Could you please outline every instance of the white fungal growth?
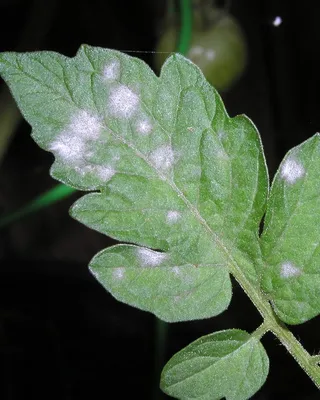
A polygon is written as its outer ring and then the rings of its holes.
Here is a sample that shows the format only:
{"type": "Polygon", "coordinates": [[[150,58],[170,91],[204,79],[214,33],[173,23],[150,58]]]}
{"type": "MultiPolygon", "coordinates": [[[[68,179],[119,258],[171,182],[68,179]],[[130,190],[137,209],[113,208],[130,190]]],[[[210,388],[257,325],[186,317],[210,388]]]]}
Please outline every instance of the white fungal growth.
{"type": "Polygon", "coordinates": [[[216,54],[214,50],[212,49],[210,49],[206,51],[205,55],[208,60],[214,60],[216,56],[216,54]]]}
{"type": "Polygon", "coordinates": [[[71,132],[66,131],[60,134],[51,144],[49,150],[56,154],[60,158],[65,161],[69,161],[77,164],[77,163],[81,162],[83,155],[85,151],[85,142],[82,138],[71,132]]]}
{"type": "Polygon", "coordinates": [[[112,115],[116,117],[128,118],[132,117],[137,110],[140,102],[139,96],[126,86],[124,85],[118,85],[112,89],[108,101],[108,107],[112,115]]]}
{"type": "Polygon", "coordinates": [[[166,219],[167,223],[174,223],[178,221],[180,219],[181,215],[178,211],[169,211],[167,214],[166,219]]]}
{"type": "Polygon", "coordinates": [[[150,155],[150,160],[154,165],[157,169],[162,170],[164,171],[168,169],[173,165],[174,159],[174,154],[172,148],[168,145],[164,145],[153,151],[150,155]]]}
{"type": "Polygon", "coordinates": [[[72,117],[70,125],[67,130],[71,131],[78,136],[80,136],[84,139],[96,139],[99,137],[101,129],[101,123],[98,117],[97,117],[83,110],[79,112],[79,113],[72,117]]]}
{"type": "Polygon", "coordinates": [[[300,275],[301,274],[301,270],[290,262],[287,261],[287,262],[282,263],[281,268],[280,274],[282,278],[287,278],[300,275]]]}
{"type": "Polygon", "coordinates": [[[181,272],[179,267],[178,266],[174,266],[172,269],[172,271],[175,275],[179,275],[180,273],[181,272]]]}
{"type": "Polygon", "coordinates": [[[120,75],[120,64],[119,60],[114,60],[105,66],[103,72],[103,77],[105,81],[111,81],[119,79],[120,75]]]}
{"type": "Polygon", "coordinates": [[[114,169],[108,166],[96,166],[94,169],[97,174],[102,181],[107,181],[111,179],[116,172],[114,169]]]}
{"type": "Polygon", "coordinates": [[[139,133],[143,135],[147,135],[148,134],[152,131],[153,127],[149,119],[144,119],[137,121],[136,128],[139,133]]]}
{"type": "Polygon", "coordinates": [[[226,132],[222,130],[219,130],[218,133],[218,138],[221,140],[225,138],[226,136],[226,132]]]}
{"type": "Polygon", "coordinates": [[[99,137],[102,126],[98,117],[84,110],[83,110],[72,116],[69,124],[66,128],[51,144],[49,150],[53,152],[64,161],[68,161],[78,165],[81,161],[86,150],[86,141],[96,139],[99,137]]]}
{"type": "Polygon", "coordinates": [[[123,279],[125,274],[125,268],[121,267],[120,267],[113,269],[113,274],[112,274],[114,279],[119,280],[123,279]]]}
{"type": "Polygon", "coordinates": [[[167,258],[167,254],[163,253],[156,252],[147,248],[139,248],[138,251],[138,256],[140,260],[144,266],[149,266],[153,267],[158,266],[167,258]]]}
{"type": "Polygon", "coordinates": [[[288,158],[282,165],[280,174],[282,178],[286,181],[291,184],[295,183],[296,181],[304,176],[305,172],[304,166],[293,159],[288,158]]]}

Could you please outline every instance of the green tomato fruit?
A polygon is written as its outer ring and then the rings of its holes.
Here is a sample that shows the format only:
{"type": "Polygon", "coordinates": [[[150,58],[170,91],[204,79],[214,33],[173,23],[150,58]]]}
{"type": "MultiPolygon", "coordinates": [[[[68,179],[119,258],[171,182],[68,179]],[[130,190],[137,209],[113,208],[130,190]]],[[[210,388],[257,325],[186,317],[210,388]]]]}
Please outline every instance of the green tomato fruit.
{"type": "MultiPolygon", "coordinates": [[[[223,91],[229,89],[232,85],[241,75],[245,69],[247,58],[247,48],[245,39],[242,31],[236,20],[228,14],[224,14],[214,22],[208,28],[204,29],[199,28],[199,24],[194,24],[191,43],[187,56],[191,60],[200,67],[209,82],[218,90],[223,91]]],[[[177,36],[177,28],[174,26],[170,26],[161,37],[157,45],[154,62],[156,70],[160,71],[161,67],[168,55],[162,52],[174,52],[176,48],[177,36]]]]}

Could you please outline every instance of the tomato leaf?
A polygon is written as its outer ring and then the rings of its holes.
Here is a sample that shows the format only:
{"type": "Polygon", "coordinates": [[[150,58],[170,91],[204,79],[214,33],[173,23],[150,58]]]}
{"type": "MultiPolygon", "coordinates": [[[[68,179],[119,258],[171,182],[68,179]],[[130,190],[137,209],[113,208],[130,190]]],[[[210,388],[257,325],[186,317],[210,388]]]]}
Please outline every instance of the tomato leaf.
{"type": "Polygon", "coordinates": [[[233,329],[218,332],[202,337],[189,345],[173,356],[163,369],[161,380],[161,389],[172,397],[180,399],[215,400],[226,398],[226,400],[246,400],[255,394],[265,382],[269,369],[269,361],[266,353],[260,342],[245,331],[233,329]]]}
{"type": "Polygon", "coordinates": [[[277,314],[284,321],[290,324],[297,324],[302,323],[312,318],[320,313],[320,196],[319,188],[320,150],[320,136],[317,134],[305,142],[289,151],[281,164],[273,182],[261,241],[266,267],[261,286],[270,298],[277,314]]]}
{"type": "Polygon", "coordinates": [[[68,58],[53,52],[20,53],[3,53],[0,57],[0,72],[8,84],[25,118],[33,127],[32,135],[40,146],[54,154],[55,160],[50,174],[60,181],[75,188],[99,192],[86,195],[75,204],[71,211],[72,216],[86,225],[118,240],[136,245],[113,247],[97,255],[90,264],[90,269],[101,283],[116,297],[122,301],[153,313],[168,321],[177,321],[210,317],[226,309],[231,299],[231,284],[228,272],[231,263],[235,264],[252,284],[258,288],[262,264],[258,235],[259,223],[264,213],[268,186],[266,167],[258,131],[246,116],[229,117],[217,92],[208,84],[199,68],[180,55],[172,55],[163,66],[159,79],[143,61],[115,51],[87,46],[82,46],[74,58],[68,58]]]}

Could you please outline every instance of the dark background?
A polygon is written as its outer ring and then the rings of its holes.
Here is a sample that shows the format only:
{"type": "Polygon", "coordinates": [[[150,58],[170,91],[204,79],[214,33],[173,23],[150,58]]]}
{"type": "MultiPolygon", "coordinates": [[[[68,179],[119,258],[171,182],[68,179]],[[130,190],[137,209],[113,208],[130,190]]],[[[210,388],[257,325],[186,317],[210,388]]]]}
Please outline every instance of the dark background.
{"type": "MultiPolygon", "coordinates": [[[[68,215],[68,208],[80,194],[76,194],[0,231],[0,395],[2,400],[43,399],[125,399],[129,398],[152,399],[158,377],[154,377],[156,324],[153,316],[117,302],[88,274],[87,265],[92,256],[98,251],[114,242],[72,220],[68,215]]],[[[245,32],[249,49],[249,63],[244,75],[230,91],[223,95],[229,115],[244,113],[252,119],[261,133],[271,177],[287,150],[320,131],[319,93],[320,85],[320,35],[319,31],[320,1],[250,0],[233,0],[230,12],[238,18],[245,32]],[[272,20],[279,15],[284,22],[278,27],[273,27],[272,20]]],[[[165,8],[165,1],[92,0],[88,1],[52,0],[42,1],[0,0],[0,51],[49,49],[72,57],[82,43],[123,50],[154,51],[165,8]]],[[[0,168],[0,215],[14,211],[41,193],[56,185],[47,172],[53,160],[51,155],[42,151],[30,138],[30,127],[21,120],[0,168]]],[[[261,321],[258,313],[234,282],[234,296],[228,312],[209,320],[169,325],[166,350],[163,354],[163,363],[180,349],[200,336],[224,328],[238,328],[253,331],[261,321]]],[[[276,399],[319,399],[319,393],[310,380],[270,333],[263,338],[271,363],[270,374],[265,385],[253,398],[257,400],[276,399]]],[[[319,318],[292,329],[310,353],[319,352],[319,318]]],[[[143,59],[152,66],[152,53],[134,53],[143,59]]]]}

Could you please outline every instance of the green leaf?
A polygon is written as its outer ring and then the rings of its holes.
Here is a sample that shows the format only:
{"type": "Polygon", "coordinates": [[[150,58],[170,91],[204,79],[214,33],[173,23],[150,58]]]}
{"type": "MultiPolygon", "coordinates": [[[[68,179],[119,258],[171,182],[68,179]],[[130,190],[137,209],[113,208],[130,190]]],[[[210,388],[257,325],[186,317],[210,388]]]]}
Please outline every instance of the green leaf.
{"type": "Polygon", "coordinates": [[[219,400],[225,398],[229,400],[246,400],[255,394],[265,382],[269,369],[269,362],[267,354],[259,340],[244,331],[234,329],[217,332],[203,337],[192,343],[172,357],[163,369],[161,380],[161,389],[169,395],[182,400],[192,399],[203,400],[219,400]]]}
{"type": "Polygon", "coordinates": [[[288,152],[280,166],[278,171],[273,181],[261,242],[266,264],[266,268],[262,284],[263,289],[268,295],[278,316],[288,324],[298,324],[310,319],[320,313],[320,199],[319,182],[320,160],[320,138],[317,134],[311,138],[288,152]]]}
{"type": "Polygon", "coordinates": [[[198,265],[187,263],[182,264],[178,256],[176,263],[172,254],[169,259],[165,253],[157,252],[146,248],[129,245],[117,245],[104,250],[95,256],[90,264],[90,268],[96,278],[119,300],[139,308],[152,312],[160,318],[168,322],[182,321],[197,318],[206,318],[216,315],[225,310],[230,300],[231,292],[230,280],[226,269],[220,266],[208,265],[198,265]]]}
{"type": "Polygon", "coordinates": [[[231,265],[257,288],[260,280],[261,252],[258,237],[258,227],[265,210],[268,181],[265,162],[258,133],[251,121],[244,116],[229,117],[218,94],[206,81],[199,68],[180,55],[171,56],[163,67],[159,79],[143,61],[112,50],[82,46],[76,56],[71,59],[52,52],[20,53],[3,53],[0,57],[0,72],[8,84],[23,114],[33,129],[32,135],[41,147],[54,153],[55,161],[51,169],[51,175],[62,182],[75,188],[99,192],[86,195],[75,204],[71,211],[73,217],[90,227],[121,241],[142,247],[123,246],[104,251],[94,258],[89,267],[101,282],[117,299],[154,313],[167,321],[202,318],[216,315],[226,309],[231,299],[231,285],[228,271],[231,265]],[[158,265],[147,265],[136,255],[147,248],[163,253],[166,261],[158,265]],[[125,269],[122,279],[116,279],[120,267],[125,269]]]}

